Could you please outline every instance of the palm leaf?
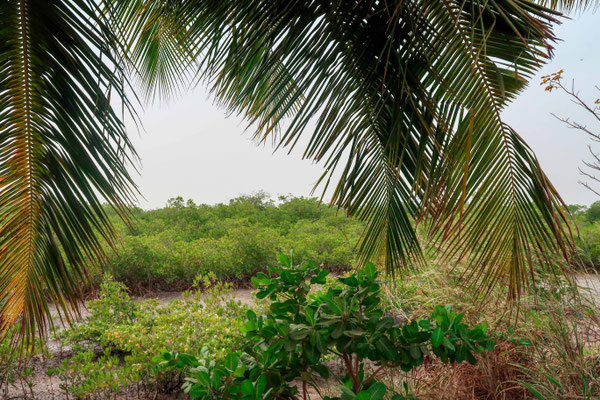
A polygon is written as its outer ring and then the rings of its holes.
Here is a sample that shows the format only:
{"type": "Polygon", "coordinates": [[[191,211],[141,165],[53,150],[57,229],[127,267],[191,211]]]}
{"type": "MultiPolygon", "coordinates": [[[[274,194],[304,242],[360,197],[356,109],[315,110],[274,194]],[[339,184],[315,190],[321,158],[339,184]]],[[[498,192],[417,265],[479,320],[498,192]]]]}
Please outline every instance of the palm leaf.
{"type": "Polygon", "coordinates": [[[109,201],[121,214],[132,198],[132,183],[126,166],[136,159],[121,122],[110,105],[110,93],[123,98],[123,80],[110,43],[116,43],[103,20],[95,2],[82,0],[7,0],[0,3],[0,211],[0,328],[4,331],[16,323],[21,323],[21,334],[31,339],[35,333],[44,333],[51,323],[49,303],[54,303],[62,319],[69,321],[76,316],[83,289],[89,277],[89,268],[102,259],[102,240],[114,243],[113,231],[100,202],[109,201]]]}
{"type": "MultiPolygon", "coordinates": [[[[324,164],[326,171],[320,181],[326,190],[335,174],[339,174],[331,202],[368,223],[359,248],[363,260],[382,257],[391,272],[422,259],[414,221],[425,222],[433,239],[442,245],[442,255],[455,259],[471,254],[468,260],[473,277],[490,286],[499,281],[508,283],[514,296],[530,281],[534,264],[550,265],[558,253],[568,258],[571,242],[560,197],[544,175],[533,154],[515,131],[501,121],[501,110],[524,86],[533,74],[550,55],[554,39],[551,29],[559,14],[532,1],[442,1],[424,0],[402,1],[236,1],[192,0],[174,3],[181,34],[197,60],[199,77],[210,85],[218,99],[232,111],[246,114],[262,138],[279,133],[278,146],[293,148],[302,134],[309,137],[304,156],[324,164]]],[[[581,4],[553,1],[550,6],[568,8],[581,4]]]]}
{"type": "Polygon", "coordinates": [[[193,70],[193,60],[192,48],[186,38],[185,7],[177,0],[158,1],[130,0],[125,1],[105,0],[101,3],[104,5],[103,13],[111,23],[111,29],[119,39],[121,55],[130,69],[129,74],[138,79],[145,92],[146,101],[163,100],[169,100],[187,87],[190,81],[189,75],[193,70]]]}
{"type": "Polygon", "coordinates": [[[577,11],[582,12],[589,9],[597,9],[599,3],[595,0],[539,0],[535,2],[543,6],[551,8],[551,9],[568,13],[577,12],[577,11]]]}

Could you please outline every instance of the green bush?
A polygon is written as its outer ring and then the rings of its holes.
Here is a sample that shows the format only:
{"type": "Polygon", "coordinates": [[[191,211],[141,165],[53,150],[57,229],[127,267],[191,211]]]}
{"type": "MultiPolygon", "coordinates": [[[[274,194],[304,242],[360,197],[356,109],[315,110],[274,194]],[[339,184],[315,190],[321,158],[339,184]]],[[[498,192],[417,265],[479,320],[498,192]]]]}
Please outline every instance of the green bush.
{"type": "Polygon", "coordinates": [[[572,229],[576,247],[575,257],[573,257],[571,266],[581,270],[600,270],[600,202],[595,202],[589,207],[578,205],[568,205],[567,208],[572,217],[572,229]]]}
{"type": "Polygon", "coordinates": [[[578,260],[582,265],[596,269],[600,266],[600,222],[594,223],[582,223],[578,224],[579,235],[576,239],[576,243],[578,248],[578,260]]]}
{"type": "Polygon", "coordinates": [[[600,220],[600,202],[595,202],[587,209],[585,213],[586,213],[587,220],[592,223],[597,221],[600,220]]]}
{"type": "Polygon", "coordinates": [[[134,289],[139,286],[154,288],[182,287],[189,286],[197,274],[213,273],[221,279],[240,282],[244,281],[257,272],[266,270],[283,250],[293,248],[299,259],[312,259],[325,266],[340,267],[349,267],[354,259],[356,245],[364,224],[348,218],[336,210],[321,205],[314,199],[282,197],[278,205],[262,192],[255,195],[237,197],[227,204],[207,205],[197,205],[180,197],[169,200],[166,208],[147,211],[133,209],[132,229],[123,224],[114,213],[109,214],[117,227],[123,245],[116,252],[110,251],[106,268],[117,280],[124,281],[134,289]]]}
{"type": "Polygon", "coordinates": [[[133,301],[128,295],[124,285],[113,280],[107,275],[102,283],[98,299],[89,303],[90,315],[80,324],[59,334],[62,345],[71,347],[76,353],[74,357],[64,360],[60,367],[49,372],[53,375],[58,376],[66,395],[100,397],[108,392],[114,394],[135,387],[138,392],[149,393],[164,392],[179,387],[179,375],[168,370],[156,368],[152,360],[165,347],[175,351],[199,354],[201,349],[206,347],[218,358],[241,342],[242,317],[249,308],[229,297],[230,285],[219,281],[212,275],[196,279],[195,286],[204,288],[203,292],[197,291],[185,293],[181,300],[173,300],[166,304],[161,304],[156,300],[133,301]],[[94,355],[101,348],[104,354],[99,358],[94,355]]]}
{"type": "Polygon", "coordinates": [[[356,238],[360,235],[363,224],[348,222],[335,216],[314,221],[301,220],[295,223],[286,238],[285,244],[285,248],[294,249],[294,258],[300,262],[307,260],[320,260],[323,265],[329,267],[347,267],[353,264],[355,253],[356,238]]]}
{"type": "Polygon", "coordinates": [[[308,398],[307,386],[312,385],[319,392],[319,377],[324,380],[339,379],[339,397],[324,396],[324,400],[383,400],[384,396],[396,400],[415,398],[406,393],[389,393],[387,386],[378,380],[380,372],[386,368],[400,368],[406,372],[423,363],[426,355],[433,354],[444,362],[476,362],[473,354],[494,349],[495,340],[487,334],[484,324],[471,328],[461,322],[463,315],[453,312],[450,306],[436,306],[431,318],[400,325],[382,311],[378,272],[373,264],[369,264],[355,274],[339,279],[339,285],[311,294],[312,286],[326,284],[329,272],[308,261],[293,267],[290,257],[280,256],[281,268],[270,268],[270,276],[261,273],[251,280],[258,289],[257,299],[271,299],[269,311],[265,316],[259,316],[252,310],[248,311],[244,329],[247,339],[239,351],[231,351],[223,358],[207,350],[203,351],[204,359],[200,360],[190,355],[165,352],[157,360],[163,366],[191,370],[183,389],[194,399],[237,399],[252,400],[308,398]],[[344,370],[342,374],[335,373],[326,361],[331,355],[343,360],[344,370]]]}
{"type": "Polygon", "coordinates": [[[582,267],[586,268],[597,269],[600,265],[600,202],[596,202],[588,208],[576,205],[568,207],[573,217],[574,226],[575,242],[577,249],[576,257],[574,259],[575,267],[582,267]]]}
{"type": "Polygon", "coordinates": [[[599,304],[595,293],[584,290],[580,292],[574,279],[568,280],[549,271],[535,275],[536,286],[527,287],[516,305],[506,286],[498,285],[488,292],[482,291],[480,285],[465,285],[466,263],[449,266],[428,262],[426,266],[384,286],[384,303],[390,312],[408,320],[427,317],[433,304],[453,304],[454,309],[465,314],[464,321],[469,324],[486,323],[493,331],[498,343],[494,352],[479,355],[477,365],[459,365],[449,372],[446,365],[433,360],[405,377],[415,393],[427,399],[480,399],[495,398],[499,392],[505,399],[600,399],[600,348],[597,335],[600,331],[599,304]],[[544,397],[535,397],[529,386],[542,393],[544,397]]]}

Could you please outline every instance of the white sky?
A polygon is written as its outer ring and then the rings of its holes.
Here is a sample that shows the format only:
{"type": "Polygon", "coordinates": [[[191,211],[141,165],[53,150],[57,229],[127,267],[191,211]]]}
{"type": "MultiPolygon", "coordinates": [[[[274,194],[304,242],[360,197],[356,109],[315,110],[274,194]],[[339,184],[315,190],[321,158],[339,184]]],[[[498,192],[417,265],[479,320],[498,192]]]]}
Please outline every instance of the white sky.
{"type": "MultiPolygon", "coordinates": [[[[314,184],[322,172],[321,167],[308,160],[301,160],[301,144],[291,156],[285,150],[274,153],[270,144],[258,147],[250,140],[251,132],[245,131],[246,123],[239,117],[226,115],[225,111],[216,107],[204,88],[199,88],[166,105],[154,105],[140,113],[145,132],[137,135],[133,126],[127,126],[142,162],[141,175],[135,177],[142,194],[139,204],[142,208],[154,208],[164,206],[168,198],[179,196],[192,199],[197,203],[212,203],[225,202],[238,195],[264,190],[275,196],[279,194],[309,195],[314,184]]],[[[577,183],[582,159],[588,157],[587,145],[590,141],[582,133],[570,130],[550,115],[551,112],[585,121],[585,114],[571,104],[566,95],[558,92],[547,93],[539,84],[541,75],[564,69],[566,79],[574,79],[583,97],[592,100],[600,96],[594,85],[600,85],[600,12],[589,12],[564,23],[554,31],[563,41],[557,44],[553,61],[543,68],[527,89],[504,113],[505,120],[522,135],[537,154],[542,166],[567,203],[589,204],[597,199],[593,194],[577,183]]]]}

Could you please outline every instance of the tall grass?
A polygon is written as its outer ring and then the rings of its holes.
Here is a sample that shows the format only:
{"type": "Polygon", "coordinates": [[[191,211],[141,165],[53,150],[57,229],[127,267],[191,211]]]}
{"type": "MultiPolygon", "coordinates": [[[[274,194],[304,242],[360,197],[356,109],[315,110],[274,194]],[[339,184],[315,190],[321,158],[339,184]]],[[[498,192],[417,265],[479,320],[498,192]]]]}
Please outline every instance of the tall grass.
{"type": "MultiPolygon", "coordinates": [[[[517,305],[507,302],[506,289],[499,286],[485,298],[478,289],[464,285],[460,267],[452,269],[432,263],[430,267],[419,273],[414,273],[404,279],[391,282],[385,286],[390,311],[411,319],[426,315],[432,304],[452,304],[456,309],[465,313],[465,319],[470,323],[486,322],[499,341],[494,353],[479,355],[477,365],[463,364],[450,366],[431,360],[408,375],[389,377],[391,381],[408,385],[419,398],[449,400],[495,399],[508,400],[524,399],[555,400],[600,399],[600,330],[598,297],[600,292],[582,287],[582,279],[561,279],[552,274],[539,274],[537,287],[524,294],[517,305]]],[[[599,284],[598,275],[589,278],[599,284]]]]}

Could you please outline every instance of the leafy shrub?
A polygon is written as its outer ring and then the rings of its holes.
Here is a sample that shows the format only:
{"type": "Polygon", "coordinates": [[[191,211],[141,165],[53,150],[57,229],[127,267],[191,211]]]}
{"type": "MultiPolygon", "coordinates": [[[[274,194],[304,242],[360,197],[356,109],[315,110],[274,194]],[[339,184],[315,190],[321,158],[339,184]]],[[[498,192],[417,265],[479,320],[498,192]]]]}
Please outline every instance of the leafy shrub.
{"type": "Polygon", "coordinates": [[[570,205],[567,207],[573,218],[574,225],[575,241],[577,248],[576,257],[573,258],[572,267],[585,270],[599,270],[600,264],[600,202],[595,202],[589,207],[578,205],[570,205]]]}
{"type": "Polygon", "coordinates": [[[300,262],[307,260],[320,260],[326,267],[348,267],[353,264],[356,241],[352,238],[357,238],[360,234],[362,228],[362,224],[350,223],[337,217],[327,218],[314,221],[301,220],[295,223],[286,238],[286,243],[285,248],[294,249],[294,258],[300,262]]]}
{"type": "Polygon", "coordinates": [[[587,207],[575,205],[569,207],[575,226],[575,243],[577,247],[577,253],[573,260],[573,267],[581,269],[597,269],[600,265],[600,222],[595,214],[600,213],[600,201],[587,208],[587,207]]]}
{"type": "Polygon", "coordinates": [[[34,385],[33,376],[34,371],[29,365],[33,355],[39,355],[42,357],[48,357],[46,342],[44,338],[36,338],[29,348],[21,348],[15,347],[14,339],[18,334],[21,326],[17,324],[6,331],[0,341],[0,392],[4,398],[26,398],[33,394],[33,389],[34,385]],[[16,393],[8,394],[11,387],[21,391],[22,395],[17,395],[16,393]]]}
{"type": "Polygon", "coordinates": [[[257,272],[266,271],[283,249],[293,248],[300,259],[313,259],[326,266],[347,267],[353,263],[356,243],[364,224],[348,218],[334,209],[322,206],[315,199],[295,198],[281,198],[281,203],[277,205],[262,192],[255,195],[237,197],[228,204],[209,205],[196,205],[190,201],[186,202],[181,198],[170,199],[166,208],[147,211],[134,209],[133,231],[119,221],[115,214],[111,219],[118,228],[123,246],[116,253],[112,252],[106,267],[115,278],[126,283],[135,290],[139,287],[154,289],[174,288],[179,289],[189,286],[197,274],[213,273],[221,279],[242,283],[257,272]]]}
{"type": "Polygon", "coordinates": [[[595,222],[599,220],[600,220],[600,202],[594,202],[586,211],[586,216],[588,221],[591,222],[595,222]]]}
{"type": "Polygon", "coordinates": [[[112,394],[117,393],[122,387],[126,388],[131,384],[129,372],[128,368],[121,368],[119,359],[116,355],[112,355],[109,349],[106,349],[103,355],[97,358],[92,351],[79,352],[74,356],[68,359],[64,360],[58,368],[49,369],[48,374],[51,376],[58,376],[61,382],[58,387],[64,392],[67,399],[71,393],[76,398],[82,398],[96,394],[102,394],[103,397],[110,398],[112,394]]]}
{"type": "MultiPolygon", "coordinates": [[[[271,302],[267,316],[259,316],[249,309],[245,325],[246,341],[239,351],[231,351],[222,360],[205,351],[207,358],[199,360],[186,354],[174,355],[165,351],[159,360],[162,366],[192,369],[183,389],[194,398],[207,399],[295,399],[300,391],[294,382],[300,383],[302,398],[307,399],[309,384],[318,390],[318,377],[325,380],[338,379],[341,397],[323,397],[327,400],[382,400],[388,390],[387,386],[378,380],[378,375],[384,368],[399,368],[406,372],[423,363],[426,355],[434,354],[444,362],[476,362],[473,354],[493,349],[495,341],[487,333],[484,324],[471,328],[461,322],[463,315],[454,313],[450,306],[435,308],[431,318],[400,325],[380,309],[381,296],[377,270],[373,264],[369,264],[355,274],[339,279],[339,286],[311,293],[312,286],[326,284],[328,272],[307,261],[295,267],[287,256],[280,256],[281,268],[270,268],[270,276],[261,273],[251,280],[258,289],[257,299],[269,298],[271,302]],[[332,356],[339,357],[344,363],[344,374],[336,374],[325,361],[332,356]]],[[[408,394],[388,394],[394,400],[408,399],[408,394]]]]}
{"type": "Polygon", "coordinates": [[[106,275],[102,284],[98,299],[89,304],[90,315],[80,324],[59,334],[62,344],[79,351],[74,357],[64,361],[60,367],[52,372],[61,379],[64,390],[76,396],[99,396],[103,393],[114,393],[134,387],[139,391],[167,391],[179,387],[179,374],[169,370],[156,368],[151,359],[166,347],[179,352],[189,352],[198,354],[203,347],[208,348],[217,358],[240,343],[241,318],[248,308],[229,297],[230,285],[217,281],[214,275],[199,277],[195,282],[195,286],[205,288],[204,292],[197,291],[185,293],[181,300],[173,300],[166,304],[161,304],[156,300],[145,300],[138,303],[129,298],[125,286],[106,275]],[[101,348],[104,354],[98,359],[93,355],[101,348]],[[123,362],[117,362],[117,355],[122,356],[123,362]]]}
{"type": "Polygon", "coordinates": [[[560,279],[550,272],[535,275],[537,288],[527,287],[517,306],[508,300],[508,289],[499,285],[483,297],[480,286],[464,286],[464,264],[451,268],[431,262],[423,269],[384,286],[383,302],[390,312],[409,320],[421,318],[428,315],[428,309],[434,304],[453,304],[456,310],[465,313],[464,321],[469,324],[486,322],[493,331],[497,341],[494,352],[477,355],[477,365],[457,364],[450,368],[444,364],[433,360],[413,370],[405,378],[414,393],[422,398],[443,400],[504,399],[538,399],[527,386],[542,394],[544,399],[600,399],[600,355],[598,343],[600,328],[597,297],[587,295],[586,291],[579,293],[574,280],[560,279]]]}

